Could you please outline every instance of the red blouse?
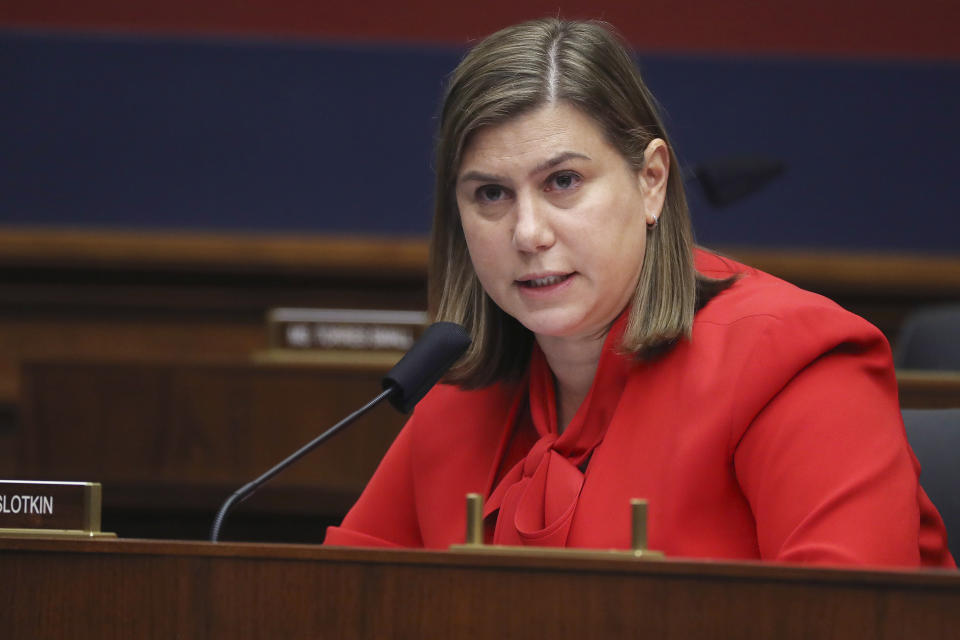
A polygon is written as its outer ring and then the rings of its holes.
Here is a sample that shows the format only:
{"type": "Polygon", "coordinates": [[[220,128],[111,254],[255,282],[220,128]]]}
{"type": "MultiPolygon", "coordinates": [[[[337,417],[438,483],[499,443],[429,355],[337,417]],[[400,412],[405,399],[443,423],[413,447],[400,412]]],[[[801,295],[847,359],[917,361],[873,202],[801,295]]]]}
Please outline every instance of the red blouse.
{"type": "Polygon", "coordinates": [[[466,492],[484,494],[489,538],[495,543],[624,549],[629,547],[629,499],[639,497],[649,500],[648,545],[671,556],[855,564],[953,567],[942,520],[918,483],[919,466],[907,443],[899,411],[897,388],[887,342],[877,329],[828,300],[735,262],[699,251],[697,269],[714,278],[740,273],[741,278],[696,314],[692,336],[653,362],[636,362],[615,352],[626,318],[620,317],[608,336],[591,391],[567,428],[558,436],[552,377],[541,352],[535,347],[527,377],[520,384],[500,384],[472,392],[440,384],[422,400],[340,527],[329,527],[325,544],[443,548],[464,540],[466,492]]]}

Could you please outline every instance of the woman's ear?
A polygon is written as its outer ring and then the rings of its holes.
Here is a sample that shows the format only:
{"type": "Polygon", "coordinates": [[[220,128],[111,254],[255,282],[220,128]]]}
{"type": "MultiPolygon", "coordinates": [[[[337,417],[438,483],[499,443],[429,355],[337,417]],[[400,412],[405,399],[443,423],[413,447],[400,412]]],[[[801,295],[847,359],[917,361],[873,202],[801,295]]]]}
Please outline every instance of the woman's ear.
{"type": "Polygon", "coordinates": [[[644,152],[644,163],[638,174],[639,185],[644,196],[644,213],[648,225],[652,226],[656,224],[663,208],[670,168],[670,155],[666,142],[660,138],[656,138],[649,143],[644,152]]]}

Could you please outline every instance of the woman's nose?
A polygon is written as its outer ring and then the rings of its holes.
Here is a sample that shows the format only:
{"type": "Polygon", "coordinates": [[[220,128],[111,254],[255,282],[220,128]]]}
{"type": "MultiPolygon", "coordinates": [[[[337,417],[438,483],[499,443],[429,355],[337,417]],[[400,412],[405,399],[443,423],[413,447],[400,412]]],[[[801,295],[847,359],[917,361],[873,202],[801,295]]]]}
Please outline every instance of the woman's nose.
{"type": "Polygon", "coordinates": [[[555,236],[550,221],[548,208],[546,204],[528,195],[518,195],[516,203],[516,219],[513,234],[513,242],[517,250],[530,253],[542,251],[551,247],[555,241],[555,236]]]}

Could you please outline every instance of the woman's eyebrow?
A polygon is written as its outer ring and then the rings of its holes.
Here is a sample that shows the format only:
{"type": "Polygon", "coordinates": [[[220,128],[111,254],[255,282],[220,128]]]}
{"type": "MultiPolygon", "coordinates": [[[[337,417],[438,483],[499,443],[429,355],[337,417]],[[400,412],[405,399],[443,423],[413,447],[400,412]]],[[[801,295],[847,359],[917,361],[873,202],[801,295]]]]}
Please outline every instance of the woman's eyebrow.
{"type": "MultiPolygon", "coordinates": [[[[537,165],[529,174],[532,175],[539,173],[554,167],[570,159],[578,159],[591,160],[590,156],[577,152],[569,151],[565,151],[537,165]]],[[[462,183],[474,181],[497,183],[503,183],[508,179],[498,175],[485,173],[471,170],[465,173],[459,178],[458,183],[462,183]]]]}
{"type": "Polygon", "coordinates": [[[541,172],[554,167],[570,159],[580,159],[591,160],[590,156],[577,152],[569,151],[565,151],[541,163],[535,167],[531,173],[531,175],[541,172]]]}
{"type": "Polygon", "coordinates": [[[492,174],[488,174],[477,171],[467,171],[458,181],[459,183],[463,183],[471,181],[476,181],[498,183],[506,181],[505,177],[492,174]]]}

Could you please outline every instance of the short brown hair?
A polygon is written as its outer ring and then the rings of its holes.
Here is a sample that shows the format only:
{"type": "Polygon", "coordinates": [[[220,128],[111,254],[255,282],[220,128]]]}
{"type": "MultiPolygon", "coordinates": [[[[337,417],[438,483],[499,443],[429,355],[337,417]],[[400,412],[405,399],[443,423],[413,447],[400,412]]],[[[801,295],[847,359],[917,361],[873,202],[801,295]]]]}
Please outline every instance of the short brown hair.
{"type": "Polygon", "coordinates": [[[678,163],[656,108],[656,103],[619,36],[606,23],[542,19],[514,25],[490,35],[469,51],[450,77],[443,104],[436,143],[435,208],[430,249],[429,298],[432,318],[463,324],[474,338],[469,350],[446,379],[472,389],[519,376],[526,367],[533,340],[532,333],[498,307],[484,291],[473,269],[462,229],[454,191],[463,152],[476,130],[497,124],[556,101],[564,101],[582,110],[600,126],[607,138],[634,169],[641,169],[647,144],[658,137],[667,142],[671,163],[662,213],[655,228],[648,230],[646,251],[621,349],[642,358],[657,354],[690,333],[699,298],[715,289],[716,282],[699,275],[694,268],[692,230],[678,163]]]}

